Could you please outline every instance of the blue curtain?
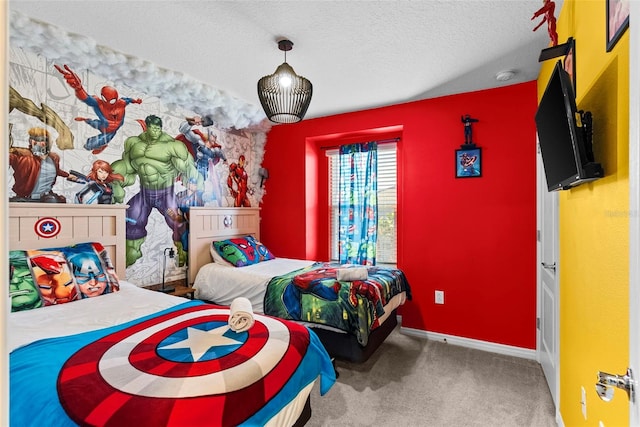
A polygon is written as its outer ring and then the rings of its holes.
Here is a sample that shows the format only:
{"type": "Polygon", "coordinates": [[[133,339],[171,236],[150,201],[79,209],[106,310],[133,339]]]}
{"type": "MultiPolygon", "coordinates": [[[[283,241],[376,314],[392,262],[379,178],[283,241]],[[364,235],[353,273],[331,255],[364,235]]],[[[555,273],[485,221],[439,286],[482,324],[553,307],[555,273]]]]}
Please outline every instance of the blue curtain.
{"type": "Polygon", "coordinates": [[[339,225],[338,238],[339,260],[341,264],[375,265],[376,257],[377,225],[378,214],[377,199],[377,141],[364,143],[346,145],[340,146],[339,161],[340,168],[339,179],[339,225]]]}

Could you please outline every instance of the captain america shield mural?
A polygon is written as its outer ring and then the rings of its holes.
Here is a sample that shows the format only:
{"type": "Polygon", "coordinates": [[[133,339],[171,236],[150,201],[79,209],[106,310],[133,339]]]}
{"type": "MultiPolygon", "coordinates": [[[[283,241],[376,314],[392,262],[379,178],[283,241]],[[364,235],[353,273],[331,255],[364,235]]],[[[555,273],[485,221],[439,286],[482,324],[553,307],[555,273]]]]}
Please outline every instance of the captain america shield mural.
{"type": "Polygon", "coordinates": [[[81,425],[196,425],[205,421],[210,425],[238,425],[254,414],[279,392],[298,366],[309,344],[308,333],[306,340],[291,340],[290,327],[297,329],[300,325],[286,323],[274,318],[257,316],[254,326],[246,332],[236,334],[228,326],[229,311],[203,304],[189,307],[130,326],[87,345],[67,360],[58,378],[58,389],[61,403],[69,416],[81,425]]]}
{"type": "Polygon", "coordinates": [[[38,219],[34,225],[34,230],[37,235],[42,238],[52,238],[56,236],[60,233],[61,229],[60,222],[56,218],[50,217],[44,217],[39,219],[38,219]]]}

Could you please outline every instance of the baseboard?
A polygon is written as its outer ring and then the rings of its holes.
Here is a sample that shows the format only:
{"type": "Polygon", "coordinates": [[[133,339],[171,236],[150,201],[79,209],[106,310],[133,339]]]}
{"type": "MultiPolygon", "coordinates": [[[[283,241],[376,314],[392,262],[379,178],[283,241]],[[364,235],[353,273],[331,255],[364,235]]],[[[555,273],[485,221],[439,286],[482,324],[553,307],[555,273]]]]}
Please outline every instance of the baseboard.
{"type": "Polygon", "coordinates": [[[467,338],[444,334],[404,327],[400,326],[400,332],[404,334],[436,341],[446,342],[446,343],[475,349],[490,352],[532,360],[537,360],[536,350],[522,348],[467,338]]]}

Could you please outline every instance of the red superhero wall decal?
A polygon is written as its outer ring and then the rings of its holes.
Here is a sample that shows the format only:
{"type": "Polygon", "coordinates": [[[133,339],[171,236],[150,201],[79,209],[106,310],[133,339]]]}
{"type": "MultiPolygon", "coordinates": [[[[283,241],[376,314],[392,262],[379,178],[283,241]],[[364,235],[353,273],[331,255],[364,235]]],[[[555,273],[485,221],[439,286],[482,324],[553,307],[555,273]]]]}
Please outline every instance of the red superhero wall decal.
{"type": "Polygon", "coordinates": [[[29,148],[17,147],[9,147],[9,164],[13,168],[14,184],[12,188],[16,195],[10,198],[10,202],[31,202],[66,203],[66,198],[62,195],[55,193],[52,189],[59,175],[74,181],[78,178],[60,168],[60,155],[51,152],[51,137],[48,130],[39,127],[35,127],[28,130],[29,140],[29,148]]]}
{"type": "Polygon", "coordinates": [[[93,154],[98,154],[103,151],[114,137],[124,122],[126,106],[132,103],[139,104],[143,102],[140,98],[135,99],[126,97],[120,97],[116,89],[110,86],[104,86],[101,91],[101,96],[90,96],[82,86],[82,82],[78,75],[74,72],[65,64],[63,69],[59,65],[54,65],[57,70],[61,73],[70,87],[75,90],[76,97],[81,101],[93,108],[97,118],[93,119],[82,117],[76,117],[75,121],[83,121],[93,128],[97,129],[100,133],[87,139],[84,148],[87,150],[91,150],[93,154]]]}
{"type": "Polygon", "coordinates": [[[227,181],[227,185],[230,193],[234,201],[234,207],[252,207],[248,195],[248,175],[245,168],[245,155],[240,155],[237,163],[232,163],[229,167],[229,173],[227,181]]]}
{"type": "Polygon", "coordinates": [[[550,0],[543,0],[543,5],[540,9],[536,11],[531,19],[532,20],[542,15],[544,17],[537,26],[532,30],[535,31],[539,28],[547,21],[548,32],[551,40],[552,46],[556,46],[558,43],[558,35],[556,31],[556,19],[554,15],[555,9],[555,2],[550,0]]]}

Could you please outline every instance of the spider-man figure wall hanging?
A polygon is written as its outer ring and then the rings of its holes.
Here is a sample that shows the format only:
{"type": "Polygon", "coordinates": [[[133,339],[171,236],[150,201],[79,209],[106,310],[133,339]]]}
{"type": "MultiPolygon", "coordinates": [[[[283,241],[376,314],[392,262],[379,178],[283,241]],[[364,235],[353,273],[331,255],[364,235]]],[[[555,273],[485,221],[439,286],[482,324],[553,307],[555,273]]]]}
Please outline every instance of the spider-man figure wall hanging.
{"type": "Polygon", "coordinates": [[[460,117],[464,127],[464,144],[460,145],[460,149],[456,149],[456,154],[455,158],[456,162],[456,178],[461,178],[478,177],[482,176],[481,149],[473,141],[472,124],[479,122],[479,120],[467,114],[460,117]]]}
{"type": "Polygon", "coordinates": [[[556,31],[556,19],[554,15],[555,9],[555,2],[548,0],[543,0],[543,6],[535,12],[531,19],[532,20],[542,15],[543,19],[539,23],[533,30],[534,32],[539,28],[546,22],[547,24],[547,28],[551,43],[552,46],[556,46],[558,43],[558,35],[556,31]]]}

